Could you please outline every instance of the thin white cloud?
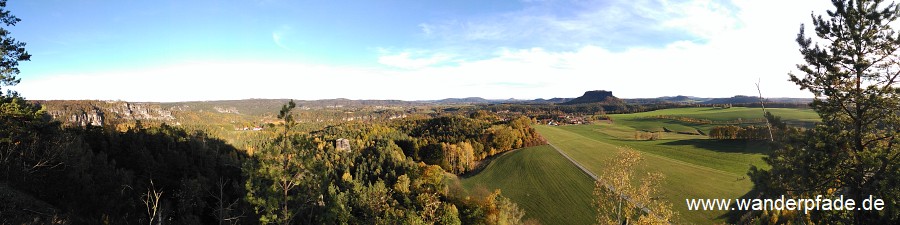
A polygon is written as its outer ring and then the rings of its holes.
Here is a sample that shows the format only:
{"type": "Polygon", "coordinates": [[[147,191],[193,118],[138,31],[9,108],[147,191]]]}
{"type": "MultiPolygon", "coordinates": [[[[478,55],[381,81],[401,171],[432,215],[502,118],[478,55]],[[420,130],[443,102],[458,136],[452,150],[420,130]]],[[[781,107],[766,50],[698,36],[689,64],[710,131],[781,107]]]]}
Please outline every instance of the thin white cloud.
{"type": "Polygon", "coordinates": [[[433,31],[432,30],[432,26],[428,24],[422,23],[423,24],[419,24],[419,26],[424,34],[427,36],[429,36],[431,35],[433,31]]]}
{"type": "Polygon", "coordinates": [[[289,37],[289,35],[291,35],[293,31],[292,27],[287,25],[284,25],[272,32],[272,39],[275,45],[276,45],[283,49],[288,50],[290,49],[288,45],[284,43],[287,41],[285,39],[289,37]]]}
{"type": "Polygon", "coordinates": [[[453,57],[448,54],[439,53],[427,56],[414,56],[414,53],[409,51],[405,51],[395,54],[384,54],[378,58],[377,62],[388,66],[406,69],[417,69],[450,62],[453,57]]]}
{"type": "Polygon", "coordinates": [[[282,38],[281,34],[277,32],[273,32],[272,35],[273,42],[278,46],[282,48],[287,48],[281,42],[282,38]]]}
{"type": "Polygon", "coordinates": [[[509,47],[562,47],[572,49],[586,45],[652,45],[661,40],[678,38],[683,36],[686,40],[707,39],[718,33],[739,27],[739,20],[734,17],[736,13],[730,3],[724,1],[704,0],[680,1],[656,0],[617,0],[615,1],[599,1],[569,2],[565,10],[556,9],[552,4],[562,4],[558,2],[531,2],[530,7],[518,11],[475,18],[434,21],[420,25],[428,36],[441,37],[445,41],[463,44],[479,41],[509,47]]]}
{"type": "Polygon", "coordinates": [[[711,0],[701,0],[697,1],[691,1],[679,3],[671,3],[665,0],[663,7],[667,15],[660,19],[663,26],[683,30],[693,35],[706,40],[714,38],[716,35],[733,30],[738,27],[740,23],[735,12],[724,5],[711,0]]]}

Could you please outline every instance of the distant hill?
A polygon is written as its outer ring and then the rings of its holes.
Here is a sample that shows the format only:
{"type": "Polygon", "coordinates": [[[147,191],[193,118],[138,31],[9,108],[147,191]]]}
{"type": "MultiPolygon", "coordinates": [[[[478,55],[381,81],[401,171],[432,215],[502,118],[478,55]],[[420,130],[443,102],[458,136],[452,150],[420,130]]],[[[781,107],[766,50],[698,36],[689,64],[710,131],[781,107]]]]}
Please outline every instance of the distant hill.
{"type": "Polygon", "coordinates": [[[691,104],[695,103],[699,103],[712,99],[710,98],[705,98],[690,96],[679,95],[677,96],[666,96],[654,98],[644,98],[624,99],[625,102],[631,104],[648,104],[669,103],[686,103],[691,104]]]}
{"type": "Polygon", "coordinates": [[[682,102],[689,101],[693,98],[692,97],[680,95],[672,97],[661,97],[661,99],[662,99],[675,102],[682,102]]]}
{"type": "MultiPolygon", "coordinates": [[[[728,98],[717,98],[709,99],[700,103],[707,104],[746,104],[759,103],[759,98],[755,96],[736,95],[736,96],[728,98]]],[[[801,104],[807,104],[812,102],[813,98],[766,98],[764,102],[773,103],[778,103],[801,104]]]]}
{"type": "Polygon", "coordinates": [[[524,103],[543,104],[559,104],[567,102],[572,100],[575,98],[555,98],[547,99],[540,98],[532,100],[524,101],[522,102],[524,103]]]}
{"type": "Polygon", "coordinates": [[[571,105],[572,104],[597,103],[612,103],[621,102],[621,100],[617,98],[613,95],[611,91],[599,90],[595,90],[591,91],[587,91],[581,96],[571,100],[564,103],[563,104],[571,105]]]}
{"type": "MultiPolygon", "coordinates": [[[[622,99],[629,104],[648,104],[671,103],[698,104],[754,104],[759,102],[758,97],[752,96],[738,95],[726,98],[711,98],[688,96],[679,95],[677,96],[666,96],[654,98],[642,98],[622,99]]],[[[766,102],[773,103],[798,104],[807,104],[812,102],[813,98],[766,98],[766,102]]]]}
{"type": "Polygon", "coordinates": [[[736,96],[728,98],[715,98],[702,102],[704,104],[738,104],[753,103],[757,103],[761,101],[758,97],[741,95],[736,95],[736,96]]]}
{"type": "Polygon", "coordinates": [[[421,102],[427,102],[437,104],[486,104],[500,101],[502,100],[490,100],[479,97],[469,97],[465,98],[448,98],[439,100],[423,101],[421,102]]]}
{"type": "Polygon", "coordinates": [[[814,100],[811,98],[768,98],[767,100],[772,102],[781,103],[786,103],[803,104],[807,104],[812,102],[814,100]]]}

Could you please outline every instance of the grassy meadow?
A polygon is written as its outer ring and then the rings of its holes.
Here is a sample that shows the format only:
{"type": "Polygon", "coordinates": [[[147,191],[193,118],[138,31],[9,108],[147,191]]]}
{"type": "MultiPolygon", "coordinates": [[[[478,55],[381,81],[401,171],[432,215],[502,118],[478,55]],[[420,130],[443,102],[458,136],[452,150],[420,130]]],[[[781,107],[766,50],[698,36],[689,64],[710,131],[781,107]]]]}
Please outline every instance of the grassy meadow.
{"type": "MultiPolygon", "coordinates": [[[[619,114],[609,115],[615,123],[621,125],[639,130],[655,132],[656,131],[663,131],[663,127],[672,131],[676,131],[696,133],[696,129],[707,133],[712,126],[723,125],[764,125],[763,111],[759,108],[748,108],[744,107],[720,108],[703,107],[701,108],[682,108],[666,109],[639,113],[627,114],[619,114]],[[700,120],[704,120],[712,123],[690,122],[671,118],[684,118],[700,120]],[[672,117],[670,118],[658,118],[660,117],[672,117]]],[[[807,109],[771,108],[768,111],[775,115],[783,118],[788,124],[798,126],[810,126],[819,121],[819,117],[814,111],[807,109]]]]}
{"type": "Polygon", "coordinates": [[[762,164],[762,154],[722,153],[696,147],[692,145],[680,145],[668,146],[661,143],[642,145],[625,145],[620,141],[615,141],[609,136],[593,129],[602,129],[602,126],[592,125],[555,127],[543,126],[536,127],[544,137],[589,170],[597,174],[601,173],[607,162],[616,156],[625,146],[640,151],[643,159],[636,168],[636,177],[651,172],[662,172],[666,177],[660,187],[663,196],[681,216],[682,222],[705,224],[710,221],[724,222],[723,211],[688,211],[684,203],[685,198],[734,198],[742,196],[750,190],[752,184],[745,174],[736,171],[749,167],[748,163],[762,164]],[[656,146],[659,148],[646,148],[650,146],[656,146]],[[684,154],[677,151],[689,151],[684,154]],[[741,162],[743,160],[751,162],[741,162]]]}
{"type": "MultiPolygon", "coordinates": [[[[635,133],[646,131],[662,131],[664,127],[673,131],[704,130],[719,125],[748,125],[763,118],[760,108],[691,108],[669,109],[640,113],[610,115],[613,123],[601,122],[589,125],[548,126],[540,125],[535,127],[541,135],[596,175],[602,171],[606,163],[624,149],[633,149],[642,153],[643,160],[637,167],[636,176],[654,171],[663,173],[666,177],[660,188],[663,198],[670,202],[680,215],[678,223],[697,224],[721,223],[726,221],[725,211],[688,211],[684,200],[688,198],[740,198],[752,188],[752,183],[746,174],[751,165],[768,168],[761,158],[770,150],[762,141],[717,140],[709,139],[704,135],[681,134],[674,132],[662,132],[658,140],[635,140],[635,133]],[[694,123],[668,118],[689,118],[705,120],[705,123],[694,123]]],[[[463,185],[470,190],[484,187],[491,190],[499,188],[527,211],[526,218],[537,218],[544,224],[582,224],[589,223],[595,212],[589,208],[593,184],[587,176],[548,146],[523,149],[498,158],[479,174],[463,180],[463,185]]],[[[789,123],[797,125],[810,125],[818,121],[817,115],[810,109],[768,109],[789,123]]]]}
{"type": "Polygon", "coordinates": [[[495,189],[501,189],[503,195],[510,198],[526,211],[525,219],[535,219],[545,225],[560,224],[592,224],[594,219],[594,211],[591,203],[594,184],[593,180],[548,145],[520,149],[500,156],[493,160],[481,173],[468,178],[462,179],[461,183],[468,191],[491,191],[495,189]]]}

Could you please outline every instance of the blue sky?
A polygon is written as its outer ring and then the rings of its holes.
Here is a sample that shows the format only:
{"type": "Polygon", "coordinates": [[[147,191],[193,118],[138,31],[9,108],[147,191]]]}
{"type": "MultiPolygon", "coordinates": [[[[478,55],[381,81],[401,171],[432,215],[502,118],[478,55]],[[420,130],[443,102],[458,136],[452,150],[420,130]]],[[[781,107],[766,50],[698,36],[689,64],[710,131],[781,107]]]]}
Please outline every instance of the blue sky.
{"type": "Polygon", "coordinates": [[[237,1],[94,1],[10,1],[7,7],[23,21],[10,29],[14,37],[29,44],[26,48],[33,56],[31,62],[21,63],[21,84],[12,88],[30,99],[92,99],[142,101],[167,101],[270,98],[324,99],[328,98],[417,100],[476,96],[488,98],[534,98],[575,97],[587,90],[604,89],[626,98],[686,95],[713,97],[756,94],[754,83],[762,80],[765,95],[775,97],[810,97],[786,80],[800,58],[793,40],[800,23],[808,23],[810,11],[825,9],[828,1],[718,1],[708,0],[686,1],[648,0],[629,1],[551,0],[501,1],[297,1],[275,0],[237,1]]]}

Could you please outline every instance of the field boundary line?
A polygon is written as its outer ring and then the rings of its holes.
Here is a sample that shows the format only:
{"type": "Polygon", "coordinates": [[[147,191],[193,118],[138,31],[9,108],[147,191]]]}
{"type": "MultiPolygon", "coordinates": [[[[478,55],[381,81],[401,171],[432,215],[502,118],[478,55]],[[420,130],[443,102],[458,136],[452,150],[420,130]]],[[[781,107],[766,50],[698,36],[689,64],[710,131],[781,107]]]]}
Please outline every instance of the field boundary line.
{"type": "Polygon", "coordinates": [[[600,181],[597,175],[592,172],[588,170],[579,163],[577,162],[568,155],[562,151],[554,145],[548,141],[547,142],[549,146],[550,146],[559,153],[572,163],[586,174],[592,178],[596,181],[600,181]]]}
{"type": "MultiPolygon", "coordinates": [[[[547,140],[547,144],[560,154],[564,156],[568,160],[575,165],[580,169],[586,174],[591,177],[596,181],[602,183],[604,187],[619,195],[619,197],[641,208],[641,210],[648,214],[652,215],[655,217],[659,218],[659,216],[651,212],[650,209],[640,204],[634,202],[630,197],[623,194],[619,193],[613,188],[606,183],[606,182],[599,179],[596,174],[588,170],[579,163],[574,160],[554,145],[547,140]]],[[[669,225],[673,223],[667,221],[669,225]]]]}

